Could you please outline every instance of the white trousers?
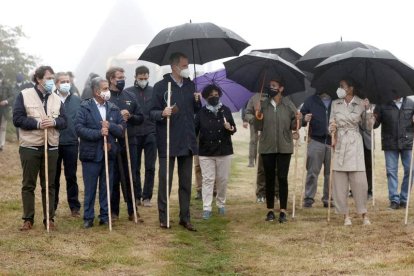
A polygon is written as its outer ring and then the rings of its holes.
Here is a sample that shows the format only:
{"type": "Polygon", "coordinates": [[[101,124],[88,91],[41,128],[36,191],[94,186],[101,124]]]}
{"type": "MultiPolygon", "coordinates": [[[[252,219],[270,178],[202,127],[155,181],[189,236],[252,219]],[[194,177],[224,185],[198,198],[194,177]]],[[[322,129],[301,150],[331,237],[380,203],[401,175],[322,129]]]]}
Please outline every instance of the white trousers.
{"type": "Polygon", "coordinates": [[[217,189],[216,204],[219,209],[225,206],[227,185],[230,170],[231,162],[231,155],[227,155],[225,156],[199,156],[200,165],[202,174],[202,187],[203,209],[205,211],[212,211],[212,205],[214,184],[216,183],[217,189]]]}

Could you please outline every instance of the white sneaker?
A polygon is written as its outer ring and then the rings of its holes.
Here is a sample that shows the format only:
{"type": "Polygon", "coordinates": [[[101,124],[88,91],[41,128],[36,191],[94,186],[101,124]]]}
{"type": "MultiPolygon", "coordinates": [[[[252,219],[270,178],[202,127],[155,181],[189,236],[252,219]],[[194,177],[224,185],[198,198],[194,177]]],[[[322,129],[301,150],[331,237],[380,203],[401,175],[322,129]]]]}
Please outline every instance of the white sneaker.
{"type": "Polygon", "coordinates": [[[370,220],[366,217],[364,217],[363,220],[363,225],[371,225],[371,224],[370,220]]]}
{"type": "Polygon", "coordinates": [[[351,226],[352,224],[351,218],[350,217],[346,217],[344,221],[344,226],[351,226]]]}

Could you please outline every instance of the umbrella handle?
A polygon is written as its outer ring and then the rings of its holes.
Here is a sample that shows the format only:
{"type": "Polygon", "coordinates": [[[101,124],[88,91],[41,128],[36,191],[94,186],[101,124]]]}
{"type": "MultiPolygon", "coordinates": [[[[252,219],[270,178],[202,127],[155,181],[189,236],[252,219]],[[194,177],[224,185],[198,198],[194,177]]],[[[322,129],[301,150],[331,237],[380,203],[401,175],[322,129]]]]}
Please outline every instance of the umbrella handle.
{"type": "Polygon", "coordinates": [[[263,113],[259,111],[256,111],[255,114],[257,120],[263,120],[263,113]]]}

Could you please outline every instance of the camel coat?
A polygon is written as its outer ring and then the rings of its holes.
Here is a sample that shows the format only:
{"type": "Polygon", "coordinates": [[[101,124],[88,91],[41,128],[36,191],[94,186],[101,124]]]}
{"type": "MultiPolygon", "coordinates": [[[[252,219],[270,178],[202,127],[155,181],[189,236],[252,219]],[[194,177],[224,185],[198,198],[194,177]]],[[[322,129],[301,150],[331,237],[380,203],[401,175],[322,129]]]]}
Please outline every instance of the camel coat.
{"type": "Polygon", "coordinates": [[[353,99],[347,106],[344,99],[338,99],[333,101],[332,103],[330,119],[330,125],[335,120],[337,127],[335,153],[333,161],[333,170],[345,172],[364,172],[365,168],[363,142],[362,137],[359,131],[359,126],[367,130],[371,130],[372,126],[372,113],[367,113],[363,104],[363,101],[355,95],[353,99]]]}

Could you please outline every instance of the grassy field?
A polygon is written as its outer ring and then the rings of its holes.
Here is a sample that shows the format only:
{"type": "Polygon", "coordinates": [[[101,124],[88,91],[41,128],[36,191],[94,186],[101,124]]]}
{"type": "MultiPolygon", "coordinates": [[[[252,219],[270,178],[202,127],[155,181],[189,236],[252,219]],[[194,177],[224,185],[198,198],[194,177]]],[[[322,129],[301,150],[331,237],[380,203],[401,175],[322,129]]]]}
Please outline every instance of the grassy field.
{"type": "MultiPolygon", "coordinates": [[[[295,220],[290,217],[288,224],[268,223],[264,221],[266,211],[265,204],[255,204],[255,178],[256,168],[247,168],[248,130],[240,129],[233,139],[235,149],[228,192],[227,216],[218,217],[214,208],[214,216],[208,221],[201,220],[202,206],[201,201],[191,200],[192,220],[199,232],[188,232],[178,225],[178,208],[176,176],[171,199],[172,217],[172,230],[163,230],[158,227],[158,213],[155,205],[151,208],[141,208],[140,213],[146,222],[136,225],[128,221],[125,206],[123,204],[120,220],[115,222],[111,233],[104,227],[97,226],[87,230],[82,229],[82,220],[71,218],[65,199],[65,183],[61,191],[61,201],[56,218],[58,230],[47,235],[41,224],[40,188],[36,190],[36,216],[34,230],[23,233],[18,230],[21,225],[21,170],[17,144],[9,133],[9,142],[0,154],[0,275],[81,275],[281,275],[414,275],[414,214],[412,209],[408,227],[403,224],[404,214],[403,210],[392,211],[388,209],[386,182],[383,154],[380,150],[376,150],[376,187],[377,195],[375,208],[369,201],[369,216],[373,225],[364,227],[360,218],[353,213],[353,226],[344,228],[342,217],[332,213],[331,223],[326,222],[327,211],[318,200],[312,209],[297,209],[295,220]]],[[[300,183],[303,167],[303,144],[299,150],[297,178],[294,171],[294,157],[291,162],[289,196],[289,215],[292,208],[292,197],[297,183],[296,195],[299,202],[301,189],[300,183]]],[[[83,183],[79,166],[79,183],[83,202],[83,183]]],[[[316,199],[321,197],[320,185],[316,199]]]]}

